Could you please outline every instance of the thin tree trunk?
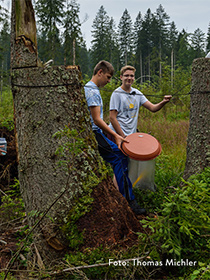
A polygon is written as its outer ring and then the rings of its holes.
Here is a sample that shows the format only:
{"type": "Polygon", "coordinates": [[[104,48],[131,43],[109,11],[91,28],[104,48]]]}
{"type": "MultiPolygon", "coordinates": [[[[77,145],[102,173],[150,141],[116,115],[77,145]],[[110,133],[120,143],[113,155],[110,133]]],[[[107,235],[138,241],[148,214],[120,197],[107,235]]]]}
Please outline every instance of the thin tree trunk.
{"type": "Polygon", "coordinates": [[[162,59],[161,50],[161,46],[160,44],[159,57],[159,78],[162,79],[162,64],[161,66],[162,59]]]}
{"type": "Polygon", "coordinates": [[[76,39],[73,39],[73,65],[75,65],[76,57],[76,39]]]}
{"type": "Polygon", "coordinates": [[[140,79],[142,85],[143,82],[143,74],[142,61],[142,53],[140,50],[140,73],[141,81],[140,79]]]}
{"type": "Polygon", "coordinates": [[[174,52],[172,48],[171,55],[171,86],[173,89],[174,77],[174,52]]]}
{"type": "Polygon", "coordinates": [[[201,172],[205,167],[209,166],[210,160],[210,143],[209,139],[210,123],[210,94],[210,59],[206,58],[201,58],[194,60],[192,67],[192,85],[191,90],[190,125],[188,134],[187,147],[187,154],[186,165],[184,175],[185,179],[189,178],[193,174],[201,172]]]}
{"type": "Polygon", "coordinates": [[[1,75],[1,104],[3,100],[3,93],[2,95],[3,89],[3,62],[2,60],[2,64],[1,75]]]}

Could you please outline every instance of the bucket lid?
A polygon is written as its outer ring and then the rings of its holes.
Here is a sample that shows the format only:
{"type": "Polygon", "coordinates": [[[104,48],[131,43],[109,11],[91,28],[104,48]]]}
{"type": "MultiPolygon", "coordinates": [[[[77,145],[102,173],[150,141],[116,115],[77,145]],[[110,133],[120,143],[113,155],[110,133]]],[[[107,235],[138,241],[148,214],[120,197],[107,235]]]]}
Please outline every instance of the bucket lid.
{"type": "Polygon", "coordinates": [[[160,154],[162,149],[160,144],[156,138],[148,134],[144,133],[134,133],[126,137],[126,138],[129,142],[130,143],[122,142],[121,148],[122,152],[131,158],[137,160],[145,161],[154,159],[155,158],[160,154]]]}

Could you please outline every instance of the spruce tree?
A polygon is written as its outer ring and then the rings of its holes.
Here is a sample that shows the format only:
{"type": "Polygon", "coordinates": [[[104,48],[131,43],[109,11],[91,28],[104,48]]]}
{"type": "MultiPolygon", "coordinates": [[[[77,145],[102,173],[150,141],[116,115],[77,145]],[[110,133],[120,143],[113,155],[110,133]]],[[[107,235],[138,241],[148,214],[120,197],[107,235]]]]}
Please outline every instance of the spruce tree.
{"type": "Polygon", "coordinates": [[[189,53],[190,48],[189,41],[188,43],[188,38],[190,34],[188,33],[183,29],[181,33],[180,32],[178,36],[177,53],[177,63],[185,69],[189,69],[187,68],[191,65],[192,61],[190,57],[190,51],[189,53]]]}
{"type": "Polygon", "coordinates": [[[146,81],[149,77],[150,80],[150,66],[149,68],[150,62],[150,57],[152,50],[152,44],[151,25],[152,19],[154,18],[152,13],[150,9],[149,8],[144,16],[142,23],[142,28],[141,28],[139,40],[140,48],[142,55],[142,78],[143,76],[142,82],[146,81]]]}
{"type": "Polygon", "coordinates": [[[171,54],[170,58],[171,70],[171,85],[173,88],[174,82],[175,68],[176,60],[176,56],[177,56],[176,52],[176,48],[178,36],[178,32],[176,28],[176,26],[174,22],[173,21],[170,25],[169,32],[169,46],[168,46],[170,50],[171,54]]]}
{"type": "Polygon", "coordinates": [[[5,70],[3,71],[8,71],[10,66],[10,30],[9,23],[7,19],[5,19],[0,33],[0,45],[2,49],[1,52],[0,60],[3,64],[2,70],[3,69],[5,70]]]}
{"type": "Polygon", "coordinates": [[[73,65],[77,64],[79,48],[81,41],[81,25],[79,17],[80,7],[80,6],[77,2],[77,0],[70,0],[72,1],[67,0],[67,1],[66,5],[67,9],[65,13],[64,26],[64,54],[65,64],[69,64],[73,65]]]}
{"type": "Polygon", "coordinates": [[[155,16],[155,23],[157,23],[157,34],[156,34],[158,42],[157,47],[158,45],[159,59],[159,72],[160,78],[162,73],[161,66],[162,59],[168,54],[169,56],[168,49],[168,33],[169,17],[165,11],[162,5],[159,5],[159,6],[156,11],[155,16]]]}
{"type": "Polygon", "coordinates": [[[142,56],[141,39],[142,21],[143,21],[142,17],[141,12],[139,12],[136,18],[134,25],[134,41],[135,59],[135,63],[134,65],[136,69],[136,76],[140,78],[140,82],[142,83],[142,56]]]}
{"type": "Polygon", "coordinates": [[[103,6],[102,5],[99,9],[98,13],[97,13],[92,26],[93,27],[92,34],[93,39],[91,42],[91,54],[92,66],[94,66],[99,61],[104,59],[105,60],[109,60],[109,48],[108,44],[109,40],[109,29],[110,19],[105,10],[103,6]]]}
{"type": "Polygon", "coordinates": [[[79,57],[77,59],[77,63],[80,67],[82,73],[83,79],[85,76],[86,75],[90,76],[93,73],[90,70],[89,64],[90,64],[89,58],[89,54],[87,49],[85,41],[82,41],[79,47],[78,46],[79,50],[79,57]]]}
{"type": "Polygon", "coordinates": [[[168,46],[169,50],[174,49],[176,45],[178,38],[178,33],[175,23],[173,22],[175,21],[171,22],[169,29],[168,38],[168,42],[169,42],[168,46]]]}
{"type": "Polygon", "coordinates": [[[194,32],[191,37],[191,43],[193,56],[193,60],[194,58],[198,58],[204,56],[205,52],[205,36],[204,32],[202,32],[198,27],[194,32]]]}
{"type": "Polygon", "coordinates": [[[207,42],[206,49],[206,53],[210,52],[210,22],[209,24],[207,36],[207,42]]]}
{"type": "Polygon", "coordinates": [[[0,5],[0,21],[2,28],[0,32],[0,63],[1,83],[1,89],[5,82],[8,84],[9,84],[9,78],[10,58],[10,27],[8,19],[8,11],[0,5]]]}
{"type": "Polygon", "coordinates": [[[109,51],[108,54],[108,61],[110,61],[114,67],[116,71],[118,71],[120,66],[120,62],[119,47],[117,34],[116,30],[116,26],[113,18],[111,18],[109,22],[108,29],[108,38],[107,43],[109,51]]]}
{"type": "Polygon", "coordinates": [[[61,41],[59,29],[62,25],[62,21],[64,10],[64,0],[37,0],[35,5],[36,13],[38,20],[39,32],[38,37],[38,41],[41,48],[39,48],[39,55],[41,59],[45,60],[53,59],[55,64],[61,64],[62,52],[61,45],[61,41]]]}
{"type": "Polygon", "coordinates": [[[133,41],[133,25],[131,17],[127,9],[125,9],[119,23],[118,28],[119,40],[119,44],[121,56],[121,62],[124,66],[124,64],[128,64],[134,62],[132,61],[133,41]]]}

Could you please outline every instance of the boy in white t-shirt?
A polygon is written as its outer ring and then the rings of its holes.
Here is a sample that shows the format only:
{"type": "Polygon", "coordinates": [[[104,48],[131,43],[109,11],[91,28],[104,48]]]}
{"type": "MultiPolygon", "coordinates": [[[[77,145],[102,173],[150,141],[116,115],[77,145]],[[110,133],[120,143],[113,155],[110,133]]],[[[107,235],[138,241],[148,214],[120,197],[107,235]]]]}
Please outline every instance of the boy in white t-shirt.
{"type": "Polygon", "coordinates": [[[156,104],[151,103],[140,91],[132,87],[132,85],[135,79],[135,73],[136,69],[132,66],[128,65],[121,68],[120,76],[122,83],[121,87],[117,88],[112,94],[110,101],[110,128],[117,133],[123,137],[125,137],[131,134],[136,132],[138,119],[139,109],[142,106],[146,108],[152,112],[156,112],[160,110],[165,104],[169,102],[172,96],[168,95],[164,96],[163,100],[156,104]]]}

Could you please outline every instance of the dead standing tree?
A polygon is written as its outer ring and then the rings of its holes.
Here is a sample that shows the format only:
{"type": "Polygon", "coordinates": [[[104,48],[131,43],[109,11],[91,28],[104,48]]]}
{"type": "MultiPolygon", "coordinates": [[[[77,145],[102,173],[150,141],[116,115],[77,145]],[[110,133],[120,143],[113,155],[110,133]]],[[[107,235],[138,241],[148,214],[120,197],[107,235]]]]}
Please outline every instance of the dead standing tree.
{"type": "Polygon", "coordinates": [[[139,223],[128,206],[127,202],[114,187],[111,180],[107,175],[105,166],[97,150],[97,145],[91,127],[85,98],[81,87],[80,72],[78,67],[51,66],[43,67],[38,66],[36,35],[36,30],[33,7],[30,0],[12,0],[12,6],[11,53],[12,85],[19,166],[19,177],[22,195],[31,227],[37,218],[33,213],[42,214],[49,206],[53,205],[45,217],[36,228],[35,244],[46,264],[49,264],[52,260],[64,255],[71,248],[77,246],[81,247],[85,246],[89,247],[110,244],[117,242],[128,242],[136,239],[134,232],[141,230],[139,223]],[[58,156],[55,151],[59,146],[62,156],[58,156]],[[52,137],[56,133],[64,137],[52,137]],[[65,154],[66,148],[69,152],[65,154]]]}
{"type": "Polygon", "coordinates": [[[184,175],[185,180],[195,173],[200,173],[205,167],[209,166],[210,158],[210,139],[209,135],[210,129],[210,94],[210,58],[200,58],[195,60],[194,61],[192,67],[192,85],[191,90],[190,125],[188,134],[187,149],[187,157],[185,170],[184,175]]]}

